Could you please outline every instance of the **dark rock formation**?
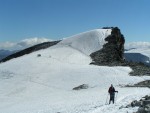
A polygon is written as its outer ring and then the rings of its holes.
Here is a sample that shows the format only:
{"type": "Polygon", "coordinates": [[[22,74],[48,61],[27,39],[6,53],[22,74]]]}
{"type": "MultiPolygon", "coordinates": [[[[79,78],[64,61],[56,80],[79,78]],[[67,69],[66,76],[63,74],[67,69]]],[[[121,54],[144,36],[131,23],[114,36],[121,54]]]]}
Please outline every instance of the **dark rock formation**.
{"type": "Polygon", "coordinates": [[[146,87],[150,88],[150,80],[147,80],[140,82],[133,85],[126,85],[126,87],[146,87]]]}
{"type": "Polygon", "coordinates": [[[143,63],[130,62],[126,64],[128,65],[126,66],[130,66],[132,69],[133,70],[130,74],[130,75],[135,76],[141,76],[146,75],[150,76],[150,67],[146,65],[143,63]]]}
{"type": "Polygon", "coordinates": [[[122,62],[124,58],[123,56],[124,50],[124,45],[125,41],[124,37],[121,33],[119,28],[115,27],[116,28],[112,28],[112,29],[111,35],[110,35],[104,40],[108,42],[105,45],[104,44],[102,49],[95,52],[90,55],[93,60],[94,61],[90,64],[103,65],[114,64],[116,62],[122,62]]]}
{"type": "Polygon", "coordinates": [[[14,58],[16,58],[22,56],[26,54],[29,54],[36,51],[43,49],[45,49],[51,46],[55,45],[59,42],[61,41],[53,41],[51,42],[46,42],[39,44],[36,45],[28,48],[15,53],[9,56],[8,56],[5,58],[1,60],[0,59],[1,64],[3,62],[5,62],[14,58]]]}
{"type": "Polygon", "coordinates": [[[150,113],[150,96],[146,95],[146,96],[139,100],[140,101],[135,100],[125,107],[121,106],[120,109],[125,108],[135,107],[139,107],[137,112],[134,113],[150,113]]]}
{"type": "Polygon", "coordinates": [[[140,62],[136,62],[126,61],[126,59],[124,59],[124,45],[125,41],[124,37],[121,33],[119,28],[115,27],[114,28],[112,27],[107,27],[103,29],[105,29],[110,28],[108,29],[112,29],[111,35],[110,35],[105,39],[107,42],[104,46],[103,44],[103,48],[95,52],[90,55],[92,59],[93,60],[91,64],[102,66],[127,66],[131,67],[133,71],[130,74],[130,75],[135,76],[137,76],[150,75],[150,67],[140,62]]]}
{"type": "Polygon", "coordinates": [[[141,63],[135,62],[131,62],[126,61],[122,62],[115,65],[122,66],[130,66],[128,67],[132,68],[132,72],[130,72],[130,75],[133,76],[142,76],[146,75],[150,76],[150,67],[148,65],[144,65],[146,64],[139,62],[141,63]]]}
{"type": "Polygon", "coordinates": [[[77,90],[86,89],[88,88],[88,85],[87,84],[83,84],[78,86],[74,88],[73,89],[73,90],[77,90]]]}
{"type": "Polygon", "coordinates": [[[41,57],[41,54],[38,54],[37,57],[41,57]]]}
{"type": "Polygon", "coordinates": [[[17,52],[19,51],[17,50],[13,51],[5,50],[1,49],[3,50],[0,50],[0,60],[8,56],[17,52]]]}

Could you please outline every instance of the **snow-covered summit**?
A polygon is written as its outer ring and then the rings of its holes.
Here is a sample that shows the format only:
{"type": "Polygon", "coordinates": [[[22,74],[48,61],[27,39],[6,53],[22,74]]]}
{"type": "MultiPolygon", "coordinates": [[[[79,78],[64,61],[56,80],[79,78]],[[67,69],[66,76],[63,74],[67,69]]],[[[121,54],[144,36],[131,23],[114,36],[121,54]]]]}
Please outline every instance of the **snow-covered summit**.
{"type": "Polygon", "coordinates": [[[85,32],[69,37],[65,39],[58,44],[63,45],[67,45],[75,49],[76,49],[81,52],[87,55],[91,54],[91,53],[96,51],[102,48],[105,43],[106,43],[105,38],[110,35],[112,30],[110,29],[97,29],[93,30],[85,32]]]}

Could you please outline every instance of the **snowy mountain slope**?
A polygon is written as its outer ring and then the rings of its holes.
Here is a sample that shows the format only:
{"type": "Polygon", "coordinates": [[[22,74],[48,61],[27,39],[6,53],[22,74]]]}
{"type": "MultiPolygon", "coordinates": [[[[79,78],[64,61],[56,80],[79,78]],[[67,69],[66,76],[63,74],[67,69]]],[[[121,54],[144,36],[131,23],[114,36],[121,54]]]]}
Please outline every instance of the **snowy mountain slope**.
{"type": "Polygon", "coordinates": [[[126,44],[125,47],[126,48],[125,55],[126,59],[130,61],[141,62],[146,63],[144,64],[150,65],[150,43],[148,42],[134,42],[132,43],[126,44]]]}
{"type": "MultiPolygon", "coordinates": [[[[12,111],[15,113],[48,113],[63,112],[67,113],[71,112],[76,113],[80,112],[81,113],[92,112],[95,106],[102,106],[105,104],[105,100],[107,95],[107,89],[112,82],[116,86],[120,84],[124,84],[133,83],[143,80],[143,78],[131,77],[127,74],[132,70],[127,67],[102,67],[86,65],[80,65],[80,63],[72,64],[57,59],[52,56],[50,50],[54,49],[58,50],[58,47],[55,48],[50,48],[43,51],[39,51],[5,63],[0,65],[1,78],[0,83],[1,84],[0,89],[1,89],[0,98],[3,103],[0,104],[1,110],[5,113],[12,113],[12,111]],[[84,83],[89,85],[89,89],[85,90],[78,91],[74,91],[71,89],[84,83]],[[35,56],[40,53],[42,57],[35,56]],[[48,56],[51,55],[51,58],[48,56]]],[[[115,88],[119,91],[119,100],[125,96],[131,95],[133,96],[139,93],[139,97],[144,96],[140,92],[141,90],[145,92],[150,92],[146,89],[129,88],[121,89],[118,87],[115,88]]]]}
{"type": "Polygon", "coordinates": [[[96,51],[102,48],[105,43],[108,43],[105,40],[106,37],[111,34],[111,29],[96,29],[94,30],[93,30],[79,34],[68,38],[63,40],[64,41],[59,42],[61,43],[59,44],[66,45],[70,46],[82,52],[87,55],[91,54],[91,53],[96,51]]]}
{"type": "MultiPolygon", "coordinates": [[[[126,113],[127,109],[119,109],[119,106],[126,105],[130,102],[135,99],[139,99],[143,96],[150,93],[149,88],[123,88],[119,87],[128,84],[133,84],[146,79],[150,79],[150,77],[141,77],[129,76],[129,72],[132,70],[128,67],[114,67],[100,66],[88,65],[91,61],[90,57],[87,54],[95,50],[94,45],[87,48],[87,49],[80,45],[88,45],[91,41],[87,36],[87,41],[85,37],[86,33],[83,35],[78,35],[78,37],[71,38],[64,40],[63,44],[61,43],[49,48],[32,53],[9,61],[4,63],[0,64],[0,113],[64,113],[126,113]],[[119,91],[117,101],[116,99],[116,104],[108,106],[109,105],[105,105],[108,94],[107,92],[108,88],[113,82],[115,89],[119,91]],[[87,89],[77,91],[71,90],[75,87],[82,84],[88,84],[89,88],[87,89]],[[72,42],[73,45],[69,46],[67,42],[72,42]],[[36,56],[41,53],[41,58],[36,56]],[[87,42],[87,44],[83,42],[87,42]]],[[[131,113],[137,109],[130,109],[129,113],[131,113]]],[[[100,40],[99,44],[102,45],[100,40]]],[[[96,39],[92,41],[97,41],[96,39]]]]}

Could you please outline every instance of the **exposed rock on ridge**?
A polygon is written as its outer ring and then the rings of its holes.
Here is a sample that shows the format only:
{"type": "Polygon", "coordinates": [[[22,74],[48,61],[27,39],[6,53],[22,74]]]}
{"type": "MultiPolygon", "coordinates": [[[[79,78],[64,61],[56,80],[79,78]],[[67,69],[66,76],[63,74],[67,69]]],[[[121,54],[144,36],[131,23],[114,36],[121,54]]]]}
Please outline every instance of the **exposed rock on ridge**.
{"type": "Polygon", "coordinates": [[[111,35],[110,35],[104,40],[108,42],[104,45],[103,44],[103,48],[91,54],[90,55],[93,61],[91,64],[103,66],[127,66],[131,67],[133,71],[129,74],[133,76],[138,76],[149,75],[150,77],[150,67],[142,63],[137,62],[133,62],[127,61],[124,59],[124,47],[125,39],[123,35],[121,33],[119,28],[115,27],[107,27],[102,29],[112,29],[111,35]]]}
{"type": "Polygon", "coordinates": [[[124,58],[123,56],[124,50],[124,45],[125,41],[124,37],[121,33],[119,28],[117,27],[112,28],[111,26],[112,31],[111,34],[112,35],[110,35],[104,40],[108,42],[103,46],[103,48],[102,49],[95,52],[90,55],[93,60],[94,61],[90,64],[102,65],[106,65],[116,62],[122,62],[124,58]]]}
{"type": "Polygon", "coordinates": [[[53,41],[51,42],[46,42],[39,44],[36,45],[28,48],[20,51],[8,56],[9,57],[3,58],[5,59],[0,60],[0,64],[1,62],[5,62],[14,58],[15,58],[25,55],[25,54],[29,54],[35,51],[42,50],[40,49],[45,49],[51,46],[55,45],[59,42],[61,41],[53,41]]]}

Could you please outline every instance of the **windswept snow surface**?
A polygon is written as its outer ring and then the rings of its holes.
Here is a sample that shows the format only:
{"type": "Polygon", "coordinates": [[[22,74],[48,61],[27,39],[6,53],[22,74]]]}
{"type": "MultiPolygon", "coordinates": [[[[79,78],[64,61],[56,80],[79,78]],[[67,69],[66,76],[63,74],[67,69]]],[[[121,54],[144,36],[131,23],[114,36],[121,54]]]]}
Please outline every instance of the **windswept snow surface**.
{"type": "MultiPolygon", "coordinates": [[[[97,49],[93,49],[94,45],[87,50],[82,46],[87,44],[82,42],[91,43],[87,41],[93,42],[87,37],[87,39],[83,36],[87,36],[86,33],[75,36],[76,40],[73,38],[66,39],[63,44],[59,44],[49,48],[32,53],[4,63],[0,64],[0,113],[128,113],[132,113],[138,109],[136,108],[124,109],[119,109],[120,106],[124,106],[128,104],[135,99],[139,99],[143,96],[150,93],[149,88],[123,88],[124,85],[129,84],[133,84],[146,79],[150,79],[149,77],[139,77],[129,76],[129,72],[132,70],[128,67],[114,67],[100,66],[88,65],[91,61],[90,57],[87,54],[97,49]],[[115,104],[107,105],[109,97],[107,92],[110,85],[112,83],[119,92],[115,104]],[[77,91],[72,90],[73,88],[83,84],[88,84],[89,88],[77,91]],[[73,45],[68,45],[69,40],[73,45]],[[41,58],[36,56],[41,53],[41,58]]],[[[98,30],[92,31],[94,34],[98,30]]],[[[98,43],[101,45],[101,41],[98,43]]],[[[93,40],[97,41],[96,39],[93,40]]]]}
{"type": "Polygon", "coordinates": [[[60,42],[60,44],[65,45],[67,45],[76,49],[82,52],[87,55],[88,55],[100,49],[102,49],[103,45],[108,42],[105,41],[105,38],[111,34],[111,29],[95,29],[97,30],[93,30],[79,34],[71,37],[67,38],[60,42]]]}

